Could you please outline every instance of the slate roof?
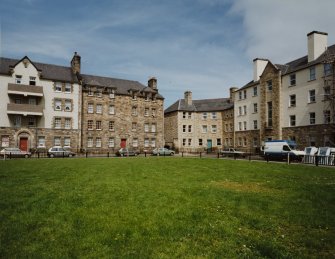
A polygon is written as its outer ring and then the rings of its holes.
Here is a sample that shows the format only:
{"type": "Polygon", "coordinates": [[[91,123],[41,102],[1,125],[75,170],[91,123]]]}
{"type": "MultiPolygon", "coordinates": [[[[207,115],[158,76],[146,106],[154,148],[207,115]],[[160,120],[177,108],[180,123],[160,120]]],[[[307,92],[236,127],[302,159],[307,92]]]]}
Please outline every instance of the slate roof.
{"type": "MultiPolygon", "coordinates": [[[[67,67],[54,65],[46,64],[35,62],[31,62],[41,73],[41,78],[44,79],[59,81],[63,81],[67,82],[78,83],[78,79],[76,75],[74,74],[73,73],[71,67],[67,67]]],[[[0,74],[9,75],[10,75],[10,69],[13,67],[22,60],[15,59],[3,58],[1,56],[0,61],[0,74]]]]}
{"type": "Polygon", "coordinates": [[[184,111],[201,112],[222,111],[228,109],[233,108],[233,103],[231,103],[229,98],[220,98],[216,99],[209,99],[193,100],[191,105],[190,106],[186,105],[185,100],[186,99],[180,99],[173,104],[164,111],[164,114],[166,114],[177,111],[184,111]]]}
{"type": "MultiPolygon", "coordinates": [[[[35,62],[30,61],[36,68],[41,74],[41,78],[55,81],[59,81],[75,83],[79,83],[79,80],[82,80],[83,85],[88,85],[115,88],[117,94],[125,95],[129,95],[131,91],[136,91],[141,94],[148,93],[157,93],[153,89],[140,83],[136,81],[120,79],[99,76],[82,74],[74,74],[71,67],[60,66],[56,65],[46,64],[35,62]]],[[[11,68],[12,68],[24,59],[29,57],[25,57],[20,60],[0,57],[0,74],[7,75],[11,75],[11,68]]],[[[155,97],[159,99],[165,99],[159,94],[155,97]]]]}
{"type": "MultiPolygon", "coordinates": [[[[330,46],[329,46],[325,52],[312,62],[308,62],[308,57],[307,55],[297,59],[289,62],[283,65],[281,64],[274,64],[282,73],[282,75],[286,75],[318,64],[322,63],[325,59],[327,55],[335,56],[335,44],[330,46]]],[[[250,82],[238,89],[239,90],[241,90],[252,86],[257,84],[260,81],[250,81],[250,82]]]]}

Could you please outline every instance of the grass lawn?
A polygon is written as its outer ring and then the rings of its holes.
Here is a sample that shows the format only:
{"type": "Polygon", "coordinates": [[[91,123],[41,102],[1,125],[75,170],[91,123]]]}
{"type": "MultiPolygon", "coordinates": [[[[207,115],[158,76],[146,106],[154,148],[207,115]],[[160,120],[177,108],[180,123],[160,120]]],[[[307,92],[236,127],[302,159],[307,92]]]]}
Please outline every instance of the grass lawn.
{"type": "Polygon", "coordinates": [[[113,257],[167,258],[186,257],[234,258],[239,257],[261,258],[265,257],[286,258],[335,258],[335,168],[293,165],[214,159],[168,158],[132,158],[110,159],[105,158],[77,159],[28,159],[5,161],[0,161],[0,258],[26,257],[35,258],[62,257],[92,257],[96,258],[113,257]]]}

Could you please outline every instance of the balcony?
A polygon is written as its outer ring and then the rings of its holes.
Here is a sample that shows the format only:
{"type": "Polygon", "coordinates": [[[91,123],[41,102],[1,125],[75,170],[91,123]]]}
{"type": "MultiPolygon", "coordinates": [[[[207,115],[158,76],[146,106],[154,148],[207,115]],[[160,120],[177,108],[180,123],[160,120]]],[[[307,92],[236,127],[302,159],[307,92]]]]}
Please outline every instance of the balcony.
{"type": "Polygon", "coordinates": [[[8,94],[13,94],[27,96],[36,96],[43,97],[43,87],[39,86],[32,85],[14,84],[9,83],[8,86],[8,94]]]}
{"type": "Polygon", "coordinates": [[[26,116],[28,115],[43,116],[43,109],[42,105],[21,104],[12,103],[8,103],[10,104],[7,104],[7,114],[13,114],[26,116]]]}

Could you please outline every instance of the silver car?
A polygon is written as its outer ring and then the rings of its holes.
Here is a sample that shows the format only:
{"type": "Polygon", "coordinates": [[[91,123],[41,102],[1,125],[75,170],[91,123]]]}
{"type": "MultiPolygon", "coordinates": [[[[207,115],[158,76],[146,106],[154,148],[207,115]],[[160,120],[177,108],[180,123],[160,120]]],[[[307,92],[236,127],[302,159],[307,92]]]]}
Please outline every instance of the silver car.
{"type": "Polygon", "coordinates": [[[166,148],[157,148],[153,150],[152,153],[154,155],[161,156],[168,155],[172,156],[176,153],[172,150],[170,150],[166,148]]]}
{"type": "Polygon", "coordinates": [[[53,147],[49,149],[47,154],[49,158],[58,157],[72,157],[76,155],[75,153],[63,148],[64,147],[60,147],[54,146],[56,147],[53,147]]]}
{"type": "Polygon", "coordinates": [[[0,156],[3,157],[17,158],[19,157],[23,158],[27,158],[31,157],[31,153],[26,151],[23,151],[18,148],[5,148],[0,151],[0,156]]]}

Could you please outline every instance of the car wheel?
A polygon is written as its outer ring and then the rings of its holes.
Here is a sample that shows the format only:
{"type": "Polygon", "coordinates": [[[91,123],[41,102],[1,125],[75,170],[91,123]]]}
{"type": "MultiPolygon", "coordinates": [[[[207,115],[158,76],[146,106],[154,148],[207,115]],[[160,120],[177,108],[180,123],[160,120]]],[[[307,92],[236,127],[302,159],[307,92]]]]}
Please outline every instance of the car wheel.
{"type": "Polygon", "coordinates": [[[54,154],[50,154],[50,158],[54,158],[54,154]]]}
{"type": "Polygon", "coordinates": [[[29,155],[27,154],[23,157],[28,158],[29,158],[29,155]]]}
{"type": "Polygon", "coordinates": [[[69,154],[69,158],[70,158],[74,155],[71,154],[69,154]]]}
{"type": "Polygon", "coordinates": [[[174,156],[174,152],[171,152],[171,156],[174,156]]]}

